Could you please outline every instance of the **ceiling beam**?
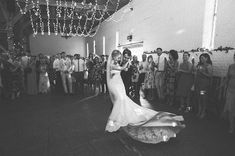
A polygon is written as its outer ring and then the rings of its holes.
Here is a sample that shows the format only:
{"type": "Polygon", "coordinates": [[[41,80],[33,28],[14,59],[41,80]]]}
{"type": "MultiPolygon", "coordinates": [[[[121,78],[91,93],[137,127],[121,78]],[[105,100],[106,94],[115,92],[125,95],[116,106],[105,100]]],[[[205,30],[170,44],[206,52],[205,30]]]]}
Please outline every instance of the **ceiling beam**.
{"type": "MultiPolygon", "coordinates": [[[[91,4],[77,3],[67,2],[67,6],[64,1],[62,1],[61,6],[64,7],[72,8],[74,7],[76,9],[80,9],[78,10],[82,9],[89,10],[95,8],[96,10],[111,11],[115,11],[115,7],[108,5],[107,9],[106,6],[107,5],[98,5],[100,4],[95,5],[91,4]]],[[[60,1],[58,0],[49,0],[49,4],[50,6],[54,6],[56,7],[59,5],[55,2],[59,1],[58,2],[60,6],[60,1]]],[[[39,3],[39,5],[47,5],[47,4],[46,0],[40,0],[39,3]]],[[[19,2],[24,3],[25,3],[25,0],[18,0],[19,2]]],[[[33,5],[30,0],[28,5],[33,5]]],[[[33,0],[36,5],[37,0],[33,0]]]]}

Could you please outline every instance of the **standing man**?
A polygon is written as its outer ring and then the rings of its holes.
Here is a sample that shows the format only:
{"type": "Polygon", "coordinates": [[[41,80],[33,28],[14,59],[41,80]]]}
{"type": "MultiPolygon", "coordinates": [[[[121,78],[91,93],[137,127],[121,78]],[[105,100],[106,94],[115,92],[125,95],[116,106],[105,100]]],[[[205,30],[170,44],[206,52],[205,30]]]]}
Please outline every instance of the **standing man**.
{"type": "Polygon", "coordinates": [[[81,90],[81,94],[84,95],[84,75],[86,68],[85,60],[84,59],[79,56],[81,55],[78,55],[79,59],[78,57],[78,74],[79,72],[78,77],[79,87],[80,89],[78,90],[81,90]]]}
{"type": "Polygon", "coordinates": [[[78,90],[79,80],[79,64],[80,54],[74,54],[74,59],[73,57],[72,64],[74,65],[74,69],[73,74],[72,74],[75,79],[75,84],[74,89],[75,93],[78,93],[79,88],[78,90]]]}
{"type": "MultiPolygon", "coordinates": [[[[131,88],[130,90],[131,85],[132,69],[130,65],[131,64],[127,65],[127,66],[126,70],[122,70],[121,72],[121,76],[126,90],[126,94],[130,97],[130,94],[129,94],[131,90],[131,88]]],[[[123,55],[123,59],[121,65],[125,64],[127,62],[131,59],[131,52],[130,50],[126,48],[125,50],[124,48],[123,55]]]]}
{"type": "Polygon", "coordinates": [[[55,59],[53,63],[53,69],[54,69],[56,73],[56,77],[55,88],[56,93],[61,93],[63,92],[62,79],[61,80],[60,65],[61,55],[59,52],[55,57],[55,59]]]}
{"type": "Polygon", "coordinates": [[[71,65],[71,61],[67,56],[66,58],[66,53],[64,52],[61,53],[60,67],[62,82],[65,94],[72,94],[72,80],[70,71],[72,64],[71,65]],[[68,82],[68,87],[67,84],[67,80],[68,82]]]}
{"type": "Polygon", "coordinates": [[[162,48],[157,48],[156,52],[157,52],[158,57],[156,63],[156,67],[157,69],[155,75],[155,79],[156,85],[158,96],[159,99],[162,100],[165,98],[164,91],[164,87],[165,83],[164,85],[165,73],[165,58],[166,57],[162,56],[162,48]]]}
{"type": "MultiPolygon", "coordinates": [[[[147,56],[144,52],[144,54],[142,54],[142,60],[139,65],[139,74],[140,72],[137,88],[138,86],[137,90],[138,96],[139,94],[140,88],[144,82],[146,73],[147,73],[148,62],[147,61],[147,56]]],[[[146,96],[145,93],[144,91],[144,96],[146,96]]]]}

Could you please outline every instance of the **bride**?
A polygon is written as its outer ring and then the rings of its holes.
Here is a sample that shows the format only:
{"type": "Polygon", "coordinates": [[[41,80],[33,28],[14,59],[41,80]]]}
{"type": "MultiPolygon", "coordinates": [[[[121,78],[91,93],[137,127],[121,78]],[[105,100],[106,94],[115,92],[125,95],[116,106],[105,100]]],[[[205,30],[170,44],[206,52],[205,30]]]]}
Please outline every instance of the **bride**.
{"type": "Polygon", "coordinates": [[[126,94],[125,88],[121,77],[120,72],[128,67],[129,62],[120,67],[120,63],[122,58],[121,52],[117,50],[114,50],[109,57],[107,64],[107,81],[110,97],[113,104],[113,108],[108,120],[105,130],[109,132],[115,132],[121,128],[131,137],[136,140],[147,143],[158,143],[164,141],[168,141],[172,137],[176,137],[176,133],[178,133],[181,129],[186,126],[180,122],[184,120],[182,116],[176,116],[175,114],[164,112],[159,112],[146,108],[140,106],[133,102],[126,94]]]}

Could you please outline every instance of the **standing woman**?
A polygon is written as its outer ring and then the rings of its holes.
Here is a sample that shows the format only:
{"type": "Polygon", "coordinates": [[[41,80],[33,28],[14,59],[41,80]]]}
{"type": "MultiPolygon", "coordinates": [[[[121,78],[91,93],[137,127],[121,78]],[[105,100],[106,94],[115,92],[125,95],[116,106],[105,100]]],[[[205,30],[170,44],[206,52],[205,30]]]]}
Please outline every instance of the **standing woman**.
{"type": "Polygon", "coordinates": [[[154,93],[153,95],[153,89],[155,85],[154,72],[154,68],[155,66],[152,55],[149,55],[147,59],[148,63],[147,67],[147,71],[144,82],[144,87],[146,91],[146,95],[148,98],[148,100],[153,100],[154,93]]]}
{"type": "Polygon", "coordinates": [[[229,118],[229,133],[233,133],[235,128],[234,117],[235,119],[235,52],[233,58],[234,59],[234,63],[233,64],[229,66],[227,75],[226,80],[227,89],[226,94],[226,101],[224,109],[224,112],[228,112],[229,118]]]}
{"type": "Polygon", "coordinates": [[[88,85],[88,89],[92,92],[93,92],[92,85],[93,87],[93,72],[92,74],[94,63],[94,55],[91,53],[89,53],[88,59],[86,61],[86,65],[88,72],[88,81],[87,79],[88,83],[87,81],[88,85]]]}
{"type": "Polygon", "coordinates": [[[54,92],[56,87],[55,88],[56,84],[56,78],[57,74],[56,76],[56,71],[53,67],[53,64],[56,58],[54,55],[49,58],[48,70],[48,74],[51,87],[51,91],[54,92]]]}
{"type": "Polygon", "coordinates": [[[38,92],[37,82],[36,67],[36,56],[32,56],[29,61],[28,66],[30,68],[30,72],[28,72],[27,77],[27,93],[30,95],[36,95],[38,92]]]}
{"type": "Polygon", "coordinates": [[[196,71],[195,88],[196,93],[198,98],[198,111],[197,116],[202,119],[203,118],[205,117],[206,113],[207,104],[208,94],[209,89],[213,72],[212,66],[212,62],[209,55],[210,54],[204,53],[202,54],[201,54],[199,58],[199,62],[196,68],[197,68],[196,71]]]}
{"type": "Polygon", "coordinates": [[[175,95],[176,81],[176,74],[178,71],[178,65],[179,67],[178,58],[178,52],[175,50],[170,50],[169,55],[169,60],[166,60],[165,58],[165,68],[166,73],[165,77],[166,85],[166,96],[167,104],[172,106],[173,104],[174,99],[175,95]]]}
{"type": "Polygon", "coordinates": [[[93,76],[92,80],[93,79],[92,83],[93,81],[94,85],[94,91],[92,92],[96,93],[96,91],[97,87],[99,91],[98,94],[101,93],[101,76],[102,70],[101,65],[99,61],[99,57],[98,56],[94,58],[94,65],[92,69],[94,70],[92,70],[93,76]]]}
{"type": "Polygon", "coordinates": [[[139,75],[139,69],[138,71],[139,67],[139,63],[138,59],[136,55],[133,56],[133,61],[131,62],[132,70],[133,68],[132,73],[132,78],[131,76],[132,83],[133,88],[134,86],[133,90],[134,88],[133,96],[136,100],[139,99],[138,85],[139,75]]]}
{"type": "Polygon", "coordinates": [[[189,105],[190,95],[190,91],[193,84],[193,73],[192,75],[193,69],[193,64],[190,62],[189,61],[190,54],[188,52],[184,52],[183,55],[183,61],[179,66],[179,77],[177,85],[176,94],[176,96],[180,98],[180,106],[179,111],[184,111],[188,112],[190,109],[189,105]]]}
{"type": "Polygon", "coordinates": [[[24,74],[23,70],[24,71],[19,57],[15,57],[13,60],[13,69],[11,70],[12,74],[12,94],[11,98],[14,99],[20,97],[21,94],[24,88],[24,74]]]}
{"type": "Polygon", "coordinates": [[[41,59],[40,65],[40,69],[39,82],[39,93],[48,93],[50,89],[50,84],[47,70],[48,70],[46,57],[45,57],[41,59]]]}

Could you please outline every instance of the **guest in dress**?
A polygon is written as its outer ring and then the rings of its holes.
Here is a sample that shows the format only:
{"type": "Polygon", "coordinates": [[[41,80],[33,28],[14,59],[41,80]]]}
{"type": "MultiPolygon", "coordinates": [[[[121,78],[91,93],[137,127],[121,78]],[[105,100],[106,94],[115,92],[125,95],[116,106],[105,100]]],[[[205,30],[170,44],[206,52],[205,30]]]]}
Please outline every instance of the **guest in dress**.
{"type": "Polygon", "coordinates": [[[153,100],[154,95],[154,91],[153,90],[155,86],[154,75],[154,71],[155,63],[154,63],[152,55],[149,55],[147,59],[148,63],[147,68],[147,72],[145,76],[144,85],[144,87],[146,91],[146,95],[148,99],[149,100],[153,100]]]}
{"type": "Polygon", "coordinates": [[[95,57],[94,60],[93,73],[92,71],[93,75],[94,89],[95,94],[96,92],[97,87],[98,89],[98,94],[101,93],[101,75],[102,71],[100,62],[99,61],[99,57],[95,57]]]}
{"type": "Polygon", "coordinates": [[[22,93],[24,89],[24,72],[23,67],[22,67],[20,58],[16,57],[13,60],[13,68],[11,69],[12,75],[11,74],[12,78],[12,94],[11,99],[19,98],[22,93]]]}
{"type": "Polygon", "coordinates": [[[48,93],[50,89],[50,84],[48,75],[47,68],[48,68],[46,62],[46,58],[43,58],[40,63],[40,68],[39,83],[39,93],[48,93]]]}
{"type": "Polygon", "coordinates": [[[108,93],[108,89],[106,75],[107,62],[106,55],[102,55],[101,57],[102,61],[101,66],[101,72],[102,70],[101,75],[101,81],[102,93],[108,93]]]}
{"type": "Polygon", "coordinates": [[[165,75],[166,80],[165,85],[166,83],[166,95],[167,104],[172,105],[173,105],[174,100],[175,96],[176,79],[176,74],[178,71],[178,65],[179,67],[178,58],[178,52],[174,50],[170,50],[169,54],[169,58],[168,62],[165,58],[166,70],[165,68],[166,73],[166,77],[165,75]]]}
{"type": "Polygon", "coordinates": [[[235,119],[234,121],[235,115],[235,55],[234,53],[233,60],[234,58],[234,62],[233,64],[229,66],[226,79],[226,84],[227,88],[226,95],[226,102],[224,108],[224,112],[228,112],[229,122],[229,133],[233,133],[235,128],[235,119]]]}
{"type": "Polygon", "coordinates": [[[188,52],[184,52],[183,55],[183,61],[179,66],[178,77],[178,83],[176,92],[176,96],[180,98],[180,106],[179,111],[184,111],[188,112],[190,109],[189,105],[190,101],[190,94],[193,83],[193,73],[192,75],[193,69],[193,64],[190,62],[189,61],[190,54],[188,52]]]}
{"type": "Polygon", "coordinates": [[[139,74],[138,85],[137,92],[139,95],[140,89],[141,87],[142,89],[143,98],[145,98],[146,94],[143,86],[144,86],[143,83],[144,85],[145,76],[147,72],[148,61],[147,60],[147,56],[146,54],[142,54],[142,60],[139,64],[139,74]]]}
{"type": "Polygon", "coordinates": [[[53,67],[54,60],[57,58],[55,56],[51,56],[49,59],[48,70],[48,74],[51,88],[50,86],[51,89],[52,90],[50,91],[54,93],[56,89],[56,71],[53,67]]]}
{"type": "Polygon", "coordinates": [[[88,59],[86,61],[86,65],[88,72],[88,78],[87,82],[88,84],[89,90],[93,91],[92,87],[94,83],[93,80],[93,72],[92,74],[94,64],[94,60],[92,59],[94,59],[94,55],[91,53],[89,53],[88,59]]]}
{"type": "Polygon", "coordinates": [[[27,93],[30,95],[36,95],[38,92],[37,82],[36,67],[36,57],[34,56],[32,56],[29,61],[28,66],[28,67],[30,70],[31,71],[27,73],[27,93]]]}
{"type": "Polygon", "coordinates": [[[136,55],[134,55],[131,64],[133,70],[132,71],[132,76],[131,78],[132,82],[133,90],[131,94],[132,94],[131,97],[133,97],[133,98],[137,103],[139,99],[139,97],[138,83],[139,77],[139,69],[138,71],[139,67],[139,63],[138,59],[136,55]]]}
{"type": "Polygon", "coordinates": [[[195,90],[198,98],[198,111],[197,116],[200,118],[204,118],[206,114],[208,95],[209,88],[211,83],[211,80],[213,72],[212,66],[212,62],[209,55],[210,54],[204,53],[202,54],[201,54],[199,58],[199,62],[197,66],[196,73],[195,86],[195,90]]]}

